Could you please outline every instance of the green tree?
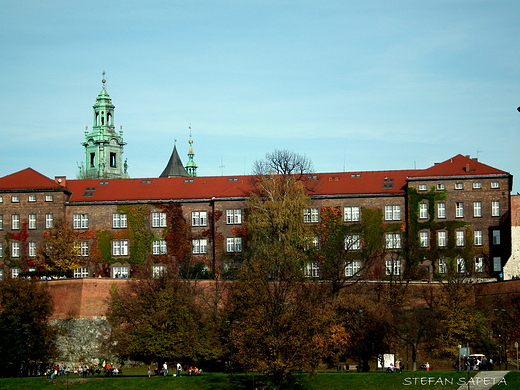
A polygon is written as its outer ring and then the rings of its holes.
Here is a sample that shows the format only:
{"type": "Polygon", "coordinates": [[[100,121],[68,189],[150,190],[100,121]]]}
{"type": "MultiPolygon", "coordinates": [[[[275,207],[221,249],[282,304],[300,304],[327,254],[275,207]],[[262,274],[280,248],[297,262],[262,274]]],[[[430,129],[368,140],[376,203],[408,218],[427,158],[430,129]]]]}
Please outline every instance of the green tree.
{"type": "Polygon", "coordinates": [[[51,296],[44,288],[44,284],[26,280],[10,278],[0,282],[0,341],[0,372],[5,376],[28,375],[38,363],[44,363],[53,357],[55,336],[51,328],[48,324],[48,320],[53,311],[51,296]]]}

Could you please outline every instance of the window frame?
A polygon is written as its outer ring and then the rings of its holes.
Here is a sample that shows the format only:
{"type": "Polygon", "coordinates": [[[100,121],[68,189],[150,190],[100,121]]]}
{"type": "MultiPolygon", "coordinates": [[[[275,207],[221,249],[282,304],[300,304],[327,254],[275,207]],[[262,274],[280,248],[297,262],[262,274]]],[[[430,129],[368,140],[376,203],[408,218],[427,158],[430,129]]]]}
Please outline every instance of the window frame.
{"type": "Polygon", "coordinates": [[[446,203],[444,202],[438,202],[437,205],[437,218],[440,219],[446,219],[446,203]]]}
{"type": "Polygon", "coordinates": [[[129,255],[129,240],[125,239],[121,239],[117,240],[112,240],[112,256],[115,257],[124,257],[129,255]]]}
{"type": "Polygon", "coordinates": [[[166,218],[166,213],[162,212],[152,212],[152,228],[162,228],[167,227],[166,218]]]}
{"type": "Polygon", "coordinates": [[[361,234],[357,233],[350,233],[345,236],[344,243],[344,247],[345,251],[357,251],[361,250],[362,243],[361,240],[361,234]]]}
{"type": "Polygon", "coordinates": [[[391,232],[389,233],[385,233],[385,249],[400,249],[402,248],[402,244],[401,233],[391,232]]]}
{"type": "Polygon", "coordinates": [[[308,208],[304,209],[303,218],[304,223],[318,223],[319,221],[319,208],[315,207],[310,207],[312,208],[308,208]]]}
{"type": "Polygon", "coordinates": [[[192,239],[192,254],[198,255],[202,254],[206,254],[208,253],[208,249],[207,244],[208,240],[206,239],[192,239]]]}
{"type": "Polygon", "coordinates": [[[231,225],[237,225],[242,224],[242,209],[227,209],[226,212],[226,224],[231,225]]]}
{"type": "Polygon", "coordinates": [[[344,271],[344,276],[347,277],[353,277],[359,275],[359,274],[361,270],[361,261],[359,260],[354,260],[346,263],[344,271]]]}
{"type": "Polygon", "coordinates": [[[419,234],[419,244],[421,248],[428,248],[429,246],[429,231],[420,231],[419,234]]]}
{"type": "Polygon", "coordinates": [[[386,276],[399,276],[401,275],[402,267],[402,263],[400,259],[389,259],[385,261],[385,272],[386,276]]]}
{"type": "Polygon", "coordinates": [[[401,219],[401,206],[399,205],[385,205],[385,220],[388,221],[400,221],[401,219]]]}
{"type": "Polygon", "coordinates": [[[464,218],[464,202],[455,202],[455,218],[464,218]]]}
{"type": "Polygon", "coordinates": [[[203,227],[207,226],[207,211],[192,211],[191,214],[192,227],[203,227]]]}
{"type": "Polygon", "coordinates": [[[113,213],[112,216],[112,228],[115,229],[124,229],[128,227],[127,214],[125,213],[113,213]]]}
{"type": "Polygon", "coordinates": [[[481,230],[474,230],[474,245],[477,246],[482,246],[483,244],[483,231],[481,230]]]}
{"type": "Polygon", "coordinates": [[[31,230],[36,230],[37,228],[37,215],[35,214],[29,214],[28,217],[28,229],[31,230]]]}
{"type": "Polygon", "coordinates": [[[162,239],[158,239],[160,240],[153,240],[152,245],[152,254],[155,255],[162,255],[167,254],[167,244],[166,240],[162,239]]]}
{"type": "Polygon", "coordinates": [[[465,231],[463,230],[456,230],[455,233],[455,246],[458,247],[464,247],[465,245],[465,231]]]}
{"type": "Polygon", "coordinates": [[[500,217],[500,201],[492,201],[491,204],[491,216],[494,217],[500,217]]]}
{"type": "Polygon", "coordinates": [[[447,247],[447,231],[442,230],[438,230],[440,231],[437,231],[437,246],[443,248],[447,247]]]}
{"type": "Polygon", "coordinates": [[[344,222],[359,222],[360,220],[361,213],[360,206],[344,206],[343,209],[343,218],[344,222]]]}
{"type": "Polygon", "coordinates": [[[473,217],[476,218],[481,218],[482,216],[482,202],[480,201],[474,201],[473,204],[473,217]]]}
{"type": "Polygon", "coordinates": [[[20,230],[21,223],[20,222],[20,214],[12,214],[11,221],[11,230],[20,230]]]}
{"type": "Polygon", "coordinates": [[[89,225],[89,214],[87,213],[76,213],[78,214],[73,214],[73,228],[77,230],[82,229],[88,229],[89,225]]]}
{"type": "Polygon", "coordinates": [[[241,253],[242,251],[242,237],[227,237],[226,240],[226,252],[229,253],[241,253]]]}
{"type": "Polygon", "coordinates": [[[424,203],[419,203],[419,219],[428,219],[429,209],[428,205],[430,204],[422,202],[424,203]]]}

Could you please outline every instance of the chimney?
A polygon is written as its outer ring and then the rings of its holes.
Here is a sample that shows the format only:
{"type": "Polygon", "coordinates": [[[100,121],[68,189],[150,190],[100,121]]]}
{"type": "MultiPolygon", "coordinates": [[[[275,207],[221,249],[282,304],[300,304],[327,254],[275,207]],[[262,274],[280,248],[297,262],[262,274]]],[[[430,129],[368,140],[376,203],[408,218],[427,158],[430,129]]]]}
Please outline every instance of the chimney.
{"type": "Polygon", "coordinates": [[[466,163],[465,172],[468,173],[470,172],[470,163],[468,162],[466,163]]]}

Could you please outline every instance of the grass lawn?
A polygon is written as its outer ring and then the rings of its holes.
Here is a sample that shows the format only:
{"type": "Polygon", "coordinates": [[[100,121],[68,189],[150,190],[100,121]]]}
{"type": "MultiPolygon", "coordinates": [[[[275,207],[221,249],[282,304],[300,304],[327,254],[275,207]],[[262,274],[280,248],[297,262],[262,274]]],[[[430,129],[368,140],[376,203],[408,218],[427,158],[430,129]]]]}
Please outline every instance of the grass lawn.
{"type": "MultiPolygon", "coordinates": [[[[138,371],[128,370],[123,376],[108,378],[101,377],[79,378],[73,375],[68,378],[63,378],[52,380],[40,377],[36,378],[22,378],[0,379],[0,389],[45,390],[49,389],[94,390],[100,389],[107,390],[130,390],[141,389],[174,390],[243,390],[264,389],[260,376],[251,374],[238,374],[208,373],[195,377],[184,376],[180,378],[172,377],[154,377],[150,378],[138,371]]],[[[460,382],[466,378],[466,373],[458,373],[454,371],[433,371],[429,372],[404,372],[400,374],[390,374],[373,372],[365,373],[350,372],[346,373],[327,372],[318,374],[314,379],[305,374],[295,375],[296,383],[290,388],[296,390],[340,390],[347,389],[366,390],[423,389],[427,388],[458,389],[460,382]]],[[[520,385],[520,374],[514,373],[508,381],[520,385]]],[[[508,386],[509,389],[520,389],[520,387],[508,386]]]]}

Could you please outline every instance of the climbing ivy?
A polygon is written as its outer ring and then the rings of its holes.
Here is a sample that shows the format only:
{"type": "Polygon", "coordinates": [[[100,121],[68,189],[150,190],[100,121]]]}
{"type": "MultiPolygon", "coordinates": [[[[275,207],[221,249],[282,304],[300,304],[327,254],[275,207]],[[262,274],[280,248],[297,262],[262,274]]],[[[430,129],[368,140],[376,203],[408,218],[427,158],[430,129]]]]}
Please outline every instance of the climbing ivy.
{"type": "Polygon", "coordinates": [[[148,219],[149,211],[145,205],[121,205],[116,208],[119,213],[123,213],[127,215],[127,229],[123,229],[117,233],[113,233],[113,238],[118,239],[129,239],[129,263],[133,266],[143,266],[150,251],[153,239],[153,235],[148,227],[148,219]]]}

